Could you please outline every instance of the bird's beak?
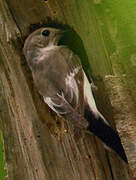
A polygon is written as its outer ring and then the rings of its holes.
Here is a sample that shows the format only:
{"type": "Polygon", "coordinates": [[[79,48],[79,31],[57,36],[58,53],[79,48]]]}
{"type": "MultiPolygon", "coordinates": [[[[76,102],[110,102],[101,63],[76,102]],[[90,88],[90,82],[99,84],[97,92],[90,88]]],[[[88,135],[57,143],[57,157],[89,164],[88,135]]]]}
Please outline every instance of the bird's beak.
{"type": "Polygon", "coordinates": [[[63,35],[65,33],[71,31],[69,30],[60,30],[55,33],[58,34],[63,35]]]}
{"type": "Polygon", "coordinates": [[[54,45],[55,44],[57,44],[60,39],[61,39],[64,34],[65,33],[69,31],[67,30],[57,30],[55,33],[54,45]]]}

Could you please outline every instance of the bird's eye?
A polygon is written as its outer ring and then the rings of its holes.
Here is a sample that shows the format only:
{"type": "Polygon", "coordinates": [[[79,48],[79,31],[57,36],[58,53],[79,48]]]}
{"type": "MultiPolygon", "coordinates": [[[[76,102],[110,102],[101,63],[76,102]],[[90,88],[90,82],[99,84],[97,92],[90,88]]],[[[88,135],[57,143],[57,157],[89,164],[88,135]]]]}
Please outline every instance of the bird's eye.
{"type": "Polygon", "coordinates": [[[49,30],[44,30],[42,33],[43,36],[49,36],[50,32],[49,30]]]}

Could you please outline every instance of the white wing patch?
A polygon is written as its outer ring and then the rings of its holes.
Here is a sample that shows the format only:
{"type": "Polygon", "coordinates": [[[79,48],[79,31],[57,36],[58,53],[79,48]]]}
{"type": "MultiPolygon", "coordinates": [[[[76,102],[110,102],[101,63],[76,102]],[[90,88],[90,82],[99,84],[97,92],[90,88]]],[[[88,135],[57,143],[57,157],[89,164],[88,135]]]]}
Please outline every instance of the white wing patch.
{"type": "MultiPolygon", "coordinates": [[[[57,104],[53,102],[53,100],[49,97],[45,97],[47,98],[43,97],[44,99],[44,101],[47,105],[48,104],[49,107],[55,112],[56,112],[58,116],[63,115],[68,113],[70,112],[63,111],[63,112],[58,110],[57,111],[55,107],[59,107],[57,108],[61,107],[59,108],[63,107],[64,103],[63,101],[61,104],[57,104]]],[[[63,98],[62,95],[61,97],[63,98]]],[[[60,95],[59,94],[59,96],[60,96],[60,95]]]]}
{"type": "Polygon", "coordinates": [[[69,91],[71,95],[71,97],[69,101],[69,102],[73,102],[72,101],[75,96],[76,100],[75,98],[76,102],[76,104],[78,104],[79,96],[79,92],[77,84],[75,78],[74,80],[75,75],[79,72],[80,68],[81,67],[77,67],[71,72],[69,73],[71,74],[68,74],[65,80],[67,90],[66,88],[66,92],[68,92],[69,91]]]}
{"type": "Polygon", "coordinates": [[[98,112],[94,98],[92,92],[90,84],[87,78],[85,72],[84,75],[84,98],[85,100],[88,104],[91,110],[92,110],[97,116],[98,112]]]}
{"type": "Polygon", "coordinates": [[[99,115],[108,126],[109,124],[105,119],[103,116],[98,110],[96,106],[96,105],[92,92],[91,86],[87,78],[85,72],[84,75],[84,99],[85,101],[89,106],[91,110],[96,116],[97,118],[99,115]]]}
{"type": "Polygon", "coordinates": [[[56,110],[53,104],[54,104],[51,99],[50,97],[45,97],[47,98],[43,97],[44,98],[44,102],[55,112],[56,112],[59,117],[59,112],[57,111],[56,110]]]}
{"type": "Polygon", "coordinates": [[[70,113],[71,109],[71,107],[70,103],[74,100],[77,107],[79,98],[79,92],[77,84],[75,78],[74,80],[75,75],[79,72],[80,67],[78,67],[76,68],[69,74],[67,76],[65,80],[66,86],[66,91],[65,93],[68,94],[66,93],[70,94],[70,99],[68,101],[65,99],[65,95],[63,92],[60,94],[57,93],[54,97],[42,97],[44,98],[44,102],[55,112],[60,116],[65,114],[70,113]],[[57,99],[57,103],[56,105],[56,101],[57,99]]]}

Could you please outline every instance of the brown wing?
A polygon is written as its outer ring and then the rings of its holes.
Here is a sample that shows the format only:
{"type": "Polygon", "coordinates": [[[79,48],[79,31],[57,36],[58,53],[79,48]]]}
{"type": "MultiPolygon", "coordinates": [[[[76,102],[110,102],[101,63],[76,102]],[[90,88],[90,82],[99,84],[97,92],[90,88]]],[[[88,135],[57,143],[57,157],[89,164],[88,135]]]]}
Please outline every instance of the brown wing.
{"type": "MultiPolygon", "coordinates": [[[[44,76],[49,77],[51,77],[47,79],[49,80],[54,83],[54,85],[51,83],[52,89],[55,85],[56,92],[52,97],[51,93],[49,96],[45,95],[42,96],[44,96],[44,100],[57,114],[62,115],[67,113],[73,110],[75,111],[75,110],[83,114],[83,71],[78,57],[69,49],[66,47],[62,46],[57,50],[55,52],[54,57],[55,57],[54,61],[58,60],[56,61],[58,62],[51,62],[54,63],[56,67],[51,67],[57,69],[53,72],[49,72],[52,73],[44,76]]],[[[50,82],[48,82],[48,86],[49,86],[50,82]]],[[[47,59],[46,62],[47,64],[47,59]]]]}

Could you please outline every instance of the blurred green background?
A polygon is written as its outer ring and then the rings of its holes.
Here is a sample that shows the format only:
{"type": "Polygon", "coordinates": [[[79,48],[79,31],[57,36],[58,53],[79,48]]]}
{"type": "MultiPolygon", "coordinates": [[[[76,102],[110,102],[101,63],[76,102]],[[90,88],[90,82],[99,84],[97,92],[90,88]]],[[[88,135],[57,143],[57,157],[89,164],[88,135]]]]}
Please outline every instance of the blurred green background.
{"type": "Polygon", "coordinates": [[[0,180],[5,180],[5,178],[6,174],[7,174],[5,169],[4,168],[5,165],[4,160],[4,155],[2,143],[2,134],[0,130],[0,180]]]}

